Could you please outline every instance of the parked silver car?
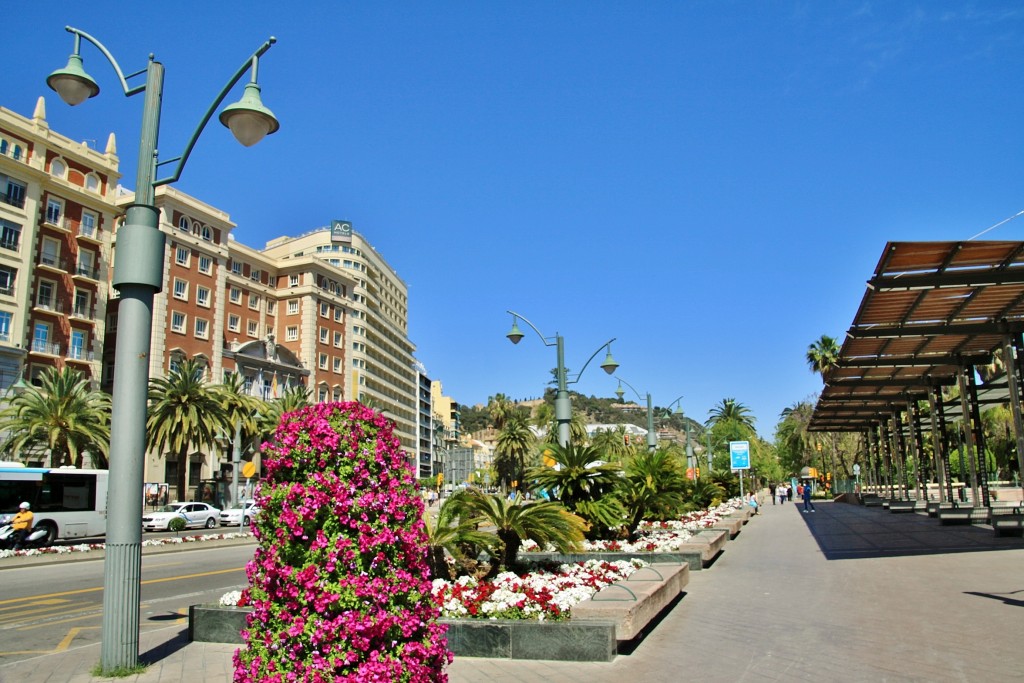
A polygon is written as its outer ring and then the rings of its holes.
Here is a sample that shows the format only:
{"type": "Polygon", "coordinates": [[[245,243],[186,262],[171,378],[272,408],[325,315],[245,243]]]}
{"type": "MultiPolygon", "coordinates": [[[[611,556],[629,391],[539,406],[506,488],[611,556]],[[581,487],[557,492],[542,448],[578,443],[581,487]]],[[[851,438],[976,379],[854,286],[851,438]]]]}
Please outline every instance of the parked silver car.
{"type": "Polygon", "coordinates": [[[171,520],[177,517],[185,520],[186,528],[213,528],[217,526],[220,520],[220,510],[206,503],[196,502],[188,503],[176,502],[165,506],[156,511],[145,513],[142,519],[142,526],[145,531],[170,530],[171,520]]]}
{"type": "Polygon", "coordinates": [[[243,526],[250,526],[253,520],[259,512],[259,508],[255,506],[255,501],[249,500],[234,505],[227,509],[221,511],[220,516],[220,524],[223,526],[234,525],[243,526]]]}

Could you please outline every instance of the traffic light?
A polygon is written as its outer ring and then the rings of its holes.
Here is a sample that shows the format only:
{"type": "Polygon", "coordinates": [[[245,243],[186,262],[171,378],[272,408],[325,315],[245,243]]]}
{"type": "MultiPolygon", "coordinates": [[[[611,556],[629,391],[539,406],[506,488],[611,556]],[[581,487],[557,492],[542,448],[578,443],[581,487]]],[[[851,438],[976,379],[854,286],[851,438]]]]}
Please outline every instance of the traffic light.
{"type": "Polygon", "coordinates": [[[696,477],[699,479],[701,475],[701,470],[698,466],[695,470],[696,474],[696,477]]]}
{"type": "Polygon", "coordinates": [[[630,443],[630,436],[628,433],[624,434],[624,445],[628,446],[630,443]]]}
{"type": "Polygon", "coordinates": [[[443,475],[442,473],[438,473],[437,478],[437,487],[439,488],[442,486],[443,482],[443,475]]]}

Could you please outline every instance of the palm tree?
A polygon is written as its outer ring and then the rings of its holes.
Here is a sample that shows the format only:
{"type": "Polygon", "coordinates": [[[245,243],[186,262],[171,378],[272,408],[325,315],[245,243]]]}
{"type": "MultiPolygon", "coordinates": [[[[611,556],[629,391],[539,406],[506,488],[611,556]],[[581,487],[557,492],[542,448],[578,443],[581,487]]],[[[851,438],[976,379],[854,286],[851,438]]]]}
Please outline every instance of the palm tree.
{"type": "Polygon", "coordinates": [[[642,521],[652,519],[667,519],[676,515],[685,503],[686,479],[680,463],[669,450],[660,449],[653,452],[645,451],[637,453],[626,468],[625,475],[620,482],[617,495],[627,513],[626,529],[630,539],[634,541],[637,528],[642,521]]]}
{"type": "Polygon", "coordinates": [[[536,438],[528,426],[525,418],[520,414],[513,414],[506,422],[498,437],[496,445],[495,464],[501,481],[507,483],[516,482],[517,486],[521,486],[523,473],[528,455],[536,442],[536,438]]]}
{"type": "Polygon", "coordinates": [[[501,560],[492,566],[490,576],[496,575],[501,569],[508,569],[515,566],[518,553],[524,540],[532,540],[542,547],[551,543],[561,553],[577,552],[587,526],[583,519],[567,511],[560,504],[547,501],[523,501],[517,498],[511,501],[499,495],[484,494],[474,489],[465,493],[464,505],[472,523],[494,528],[501,546],[501,560]]]}
{"type": "Polygon", "coordinates": [[[812,441],[808,429],[813,412],[813,405],[808,401],[801,401],[785,408],[780,414],[780,422],[776,427],[775,438],[780,460],[786,470],[794,473],[799,471],[808,461],[812,441]]]}
{"type": "Polygon", "coordinates": [[[546,466],[531,468],[526,475],[533,487],[548,493],[568,510],[586,520],[595,536],[622,526],[623,510],[612,495],[621,473],[620,466],[601,462],[599,451],[593,447],[579,446],[571,443],[567,446],[550,445],[545,452],[554,462],[553,468],[546,466]]]}
{"type": "Polygon", "coordinates": [[[174,453],[177,458],[177,500],[185,501],[187,494],[188,455],[191,448],[213,447],[219,430],[225,423],[225,412],[220,393],[205,381],[205,365],[194,358],[179,363],[166,377],[151,379],[149,390],[149,412],[147,422],[147,448],[162,453],[174,453]]]}
{"type": "Polygon", "coordinates": [[[266,411],[267,403],[247,393],[245,389],[244,378],[238,372],[227,376],[221,384],[212,388],[218,393],[224,413],[225,422],[222,427],[224,433],[232,436],[237,426],[241,427],[242,443],[249,442],[258,432],[258,426],[261,413],[266,411]]]}
{"type": "Polygon", "coordinates": [[[446,550],[457,562],[466,562],[465,548],[493,550],[495,536],[479,530],[467,514],[465,503],[466,492],[459,492],[447,498],[441,505],[436,516],[431,520],[428,514],[425,519],[426,523],[428,551],[428,562],[432,578],[452,579],[451,572],[445,557],[446,550]]]}
{"type": "Polygon", "coordinates": [[[615,430],[599,430],[591,440],[591,446],[601,454],[603,460],[618,463],[624,463],[634,454],[635,449],[631,443],[627,444],[627,437],[625,425],[617,425],[615,430]]]}
{"type": "Polygon", "coordinates": [[[752,430],[754,429],[755,418],[750,414],[750,410],[744,405],[738,402],[733,398],[725,398],[716,406],[709,411],[709,418],[705,424],[712,427],[721,423],[732,422],[746,427],[752,430]]]}
{"type": "Polygon", "coordinates": [[[306,387],[299,385],[294,385],[285,390],[281,397],[263,404],[257,427],[257,439],[262,443],[271,439],[274,435],[283,415],[310,405],[309,396],[309,391],[306,387]]]}
{"type": "Polygon", "coordinates": [[[819,374],[823,379],[827,372],[838,364],[840,350],[836,339],[823,334],[819,339],[809,345],[806,354],[806,360],[811,371],[819,374]]]}
{"type": "MultiPolygon", "coordinates": [[[[587,442],[588,436],[586,425],[586,421],[583,415],[573,410],[571,416],[569,426],[569,438],[571,443],[583,444],[587,442]]],[[[545,439],[545,443],[550,444],[558,444],[558,422],[553,412],[548,423],[548,427],[545,439]]]]}
{"type": "Polygon", "coordinates": [[[494,427],[500,431],[503,428],[506,421],[514,409],[513,404],[504,393],[499,393],[494,396],[489,397],[487,407],[488,413],[494,427]]]}
{"type": "Polygon", "coordinates": [[[39,377],[40,387],[31,387],[20,395],[16,395],[0,414],[0,431],[8,434],[0,446],[0,452],[49,451],[51,466],[71,465],[82,468],[85,451],[90,453],[94,466],[106,468],[108,464],[111,404],[109,395],[91,389],[89,380],[76,370],[66,367],[60,370],[53,368],[45,370],[39,377]]]}

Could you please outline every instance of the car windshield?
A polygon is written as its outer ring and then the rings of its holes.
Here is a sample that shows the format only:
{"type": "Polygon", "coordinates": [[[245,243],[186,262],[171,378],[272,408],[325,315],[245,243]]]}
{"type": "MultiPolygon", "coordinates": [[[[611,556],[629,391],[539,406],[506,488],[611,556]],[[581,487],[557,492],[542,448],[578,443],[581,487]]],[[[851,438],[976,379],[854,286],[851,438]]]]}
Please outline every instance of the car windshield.
{"type": "Polygon", "coordinates": [[[251,502],[247,502],[243,503],[237,503],[231,506],[230,510],[244,510],[252,506],[254,504],[251,502]]]}
{"type": "Polygon", "coordinates": [[[164,506],[157,511],[161,512],[177,512],[183,506],[180,504],[173,504],[164,506]]]}

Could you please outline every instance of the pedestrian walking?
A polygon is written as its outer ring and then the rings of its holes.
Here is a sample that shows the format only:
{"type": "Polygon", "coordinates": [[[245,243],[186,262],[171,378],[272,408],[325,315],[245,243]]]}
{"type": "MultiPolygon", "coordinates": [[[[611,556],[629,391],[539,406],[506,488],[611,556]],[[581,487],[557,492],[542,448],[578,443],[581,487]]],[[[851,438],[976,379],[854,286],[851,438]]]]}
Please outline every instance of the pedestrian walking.
{"type": "Polygon", "coordinates": [[[772,504],[774,505],[776,504],[777,486],[774,482],[769,485],[770,496],[772,500],[772,504]]]}
{"type": "Polygon", "coordinates": [[[804,484],[803,487],[802,497],[804,506],[803,512],[806,513],[815,511],[814,505],[811,501],[811,488],[810,484],[804,484]]]}
{"type": "Polygon", "coordinates": [[[792,502],[793,498],[793,487],[789,485],[786,486],[787,499],[791,502],[792,502]]]}

